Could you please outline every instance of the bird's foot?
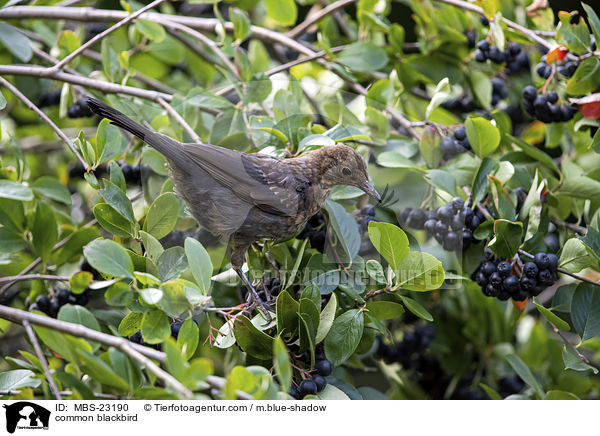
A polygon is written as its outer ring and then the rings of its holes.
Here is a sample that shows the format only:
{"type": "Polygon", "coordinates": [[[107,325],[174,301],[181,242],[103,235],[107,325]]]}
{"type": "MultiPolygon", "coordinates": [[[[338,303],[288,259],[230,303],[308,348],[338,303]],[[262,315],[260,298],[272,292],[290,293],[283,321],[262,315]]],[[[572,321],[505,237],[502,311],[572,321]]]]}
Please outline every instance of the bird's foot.
{"type": "MultiPolygon", "coordinates": [[[[252,285],[244,272],[240,269],[234,269],[239,276],[247,289],[249,294],[249,298],[266,320],[266,324],[269,324],[272,320],[271,316],[269,312],[268,307],[262,300],[255,289],[252,285]]],[[[247,306],[250,308],[251,306],[247,306]]]]}

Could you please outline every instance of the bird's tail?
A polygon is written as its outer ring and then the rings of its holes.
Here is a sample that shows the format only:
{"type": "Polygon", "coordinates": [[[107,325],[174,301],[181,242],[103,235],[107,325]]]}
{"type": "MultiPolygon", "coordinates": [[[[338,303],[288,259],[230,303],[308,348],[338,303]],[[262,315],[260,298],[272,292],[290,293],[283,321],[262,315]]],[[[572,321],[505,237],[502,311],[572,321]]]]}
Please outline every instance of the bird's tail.
{"type": "Polygon", "coordinates": [[[158,133],[138,123],[119,111],[92,97],[88,97],[87,104],[91,111],[100,116],[108,119],[110,122],[118,127],[131,133],[154,148],[168,159],[177,162],[182,159],[181,150],[181,143],[164,135],[158,133]]]}

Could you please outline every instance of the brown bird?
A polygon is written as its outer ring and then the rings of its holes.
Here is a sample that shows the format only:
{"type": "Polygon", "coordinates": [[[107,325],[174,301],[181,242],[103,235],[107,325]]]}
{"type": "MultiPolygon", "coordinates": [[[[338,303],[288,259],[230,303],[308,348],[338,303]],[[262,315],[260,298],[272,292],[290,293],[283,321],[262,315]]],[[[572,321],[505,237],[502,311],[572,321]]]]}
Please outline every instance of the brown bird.
{"type": "Polygon", "coordinates": [[[120,112],[96,99],[89,98],[86,103],[94,113],[110,120],[112,124],[131,133],[161,153],[167,158],[177,193],[185,200],[192,214],[201,225],[211,232],[227,239],[233,248],[230,257],[232,267],[239,276],[258,306],[263,309],[268,320],[270,316],[254,288],[242,270],[245,254],[252,243],[263,240],[282,241],[289,239],[320,209],[335,185],[353,185],[380,201],[380,196],[369,182],[365,161],[353,148],[341,144],[323,147],[294,158],[281,159],[263,154],[241,152],[208,144],[182,143],[139,124],[120,112]]]}

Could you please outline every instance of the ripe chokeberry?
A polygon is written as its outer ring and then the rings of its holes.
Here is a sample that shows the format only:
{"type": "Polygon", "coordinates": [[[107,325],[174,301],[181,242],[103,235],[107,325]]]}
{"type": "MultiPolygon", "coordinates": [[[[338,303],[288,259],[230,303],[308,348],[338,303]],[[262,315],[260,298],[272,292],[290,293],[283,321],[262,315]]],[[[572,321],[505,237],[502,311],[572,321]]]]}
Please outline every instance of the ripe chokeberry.
{"type": "Polygon", "coordinates": [[[326,360],[322,360],[315,362],[314,368],[320,376],[326,377],[330,375],[333,369],[332,365],[330,361],[325,359],[326,360]]]}

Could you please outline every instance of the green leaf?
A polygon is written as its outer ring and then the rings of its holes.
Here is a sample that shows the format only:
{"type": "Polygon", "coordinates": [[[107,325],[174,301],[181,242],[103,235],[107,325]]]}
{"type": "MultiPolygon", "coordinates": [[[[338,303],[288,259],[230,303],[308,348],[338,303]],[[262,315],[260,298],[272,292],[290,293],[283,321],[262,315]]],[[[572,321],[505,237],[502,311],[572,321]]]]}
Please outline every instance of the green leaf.
{"type": "Polygon", "coordinates": [[[91,284],[93,277],[92,273],[85,271],[79,271],[71,276],[69,280],[70,288],[71,286],[71,291],[75,294],[80,294],[84,292],[87,287],[91,284]]]}
{"type": "Polygon", "coordinates": [[[595,41],[600,41],[600,20],[597,15],[593,8],[583,2],[582,5],[588,17],[588,21],[591,28],[595,37],[595,41]]]}
{"type": "Polygon", "coordinates": [[[286,335],[286,336],[294,334],[297,330],[299,325],[299,321],[297,315],[299,304],[287,291],[282,291],[278,296],[276,302],[276,308],[277,330],[279,335],[286,335]]]}
{"type": "Polygon", "coordinates": [[[267,16],[272,19],[278,24],[282,26],[289,26],[294,25],[297,19],[297,7],[294,0],[265,0],[267,16]]]}
{"type": "Polygon", "coordinates": [[[598,269],[598,257],[594,254],[593,250],[589,247],[581,240],[577,238],[571,238],[566,241],[561,251],[559,259],[559,267],[571,273],[577,273],[586,268],[598,269]]]}
{"type": "Polygon", "coordinates": [[[388,284],[388,282],[382,266],[377,260],[371,259],[366,262],[366,271],[370,278],[374,280],[375,282],[383,284],[388,284]]]}
{"type": "Polygon", "coordinates": [[[272,88],[272,83],[269,77],[264,74],[260,73],[252,78],[248,83],[246,94],[244,96],[244,101],[248,103],[251,102],[262,102],[268,97],[271,92],[272,88]]]}
{"type": "Polygon", "coordinates": [[[394,271],[396,271],[401,262],[409,253],[409,245],[407,236],[400,228],[392,224],[388,223],[371,221],[368,226],[369,237],[374,246],[377,250],[388,262],[394,271]]]}
{"type": "MultiPolygon", "coordinates": [[[[7,103],[5,98],[1,92],[0,93],[0,110],[4,109],[6,107],[7,103]]],[[[1,130],[0,132],[1,134],[1,130]]]]}
{"type": "Polygon", "coordinates": [[[14,232],[4,227],[0,227],[0,253],[17,253],[21,251],[26,248],[26,243],[22,235],[14,232]]]}
{"type": "Polygon", "coordinates": [[[567,81],[567,93],[571,95],[584,95],[596,90],[598,81],[600,78],[600,60],[596,57],[592,56],[582,61],[577,68],[574,75],[567,81]]]}
{"type": "Polygon", "coordinates": [[[598,374],[598,369],[594,367],[589,365],[582,360],[570,346],[564,345],[562,353],[563,361],[566,369],[571,369],[575,371],[589,371],[591,370],[594,374],[598,374]]]}
{"type": "Polygon", "coordinates": [[[412,298],[401,295],[399,295],[400,298],[409,311],[415,315],[427,321],[433,322],[433,317],[422,305],[412,298]]]}
{"type": "Polygon", "coordinates": [[[310,365],[314,365],[314,357],[316,342],[315,343],[318,326],[320,319],[320,313],[318,308],[313,301],[305,298],[301,298],[299,307],[298,316],[300,321],[299,324],[300,353],[309,350],[311,357],[310,365]]]}
{"type": "Polygon", "coordinates": [[[320,343],[327,335],[330,330],[334,320],[337,309],[337,298],[335,293],[332,293],[330,298],[326,305],[323,309],[320,314],[320,319],[317,330],[315,340],[316,344],[320,343]]]}
{"type": "MultiPolygon", "coordinates": [[[[66,304],[60,308],[57,318],[62,321],[78,324],[96,331],[101,331],[100,325],[92,313],[84,307],[79,305],[66,304]]],[[[100,345],[88,340],[93,349],[97,349],[100,345]]]]}
{"type": "Polygon", "coordinates": [[[438,289],[442,284],[444,280],[444,270],[440,261],[430,254],[422,252],[411,252],[399,263],[396,273],[396,286],[407,290],[420,291],[428,291],[438,289]]]}
{"type": "MultiPolygon", "coordinates": [[[[108,161],[117,155],[121,151],[122,137],[119,128],[111,124],[107,119],[103,119],[98,126],[96,137],[96,144],[94,149],[96,157],[96,161],[100,163],[108,161]]],[[[112,179],[112,167],[111,169],[111,181],[112,179]]]]}
{"type": "Polygon", "coordinates": [[[161,239],[171,232],[177,222],[179,207],[179,203],[175,194],[168,192],[156,198],[150,207],[146,216],[145,230],[157,239],[161,239]]]}
{"type": "Polygon", "coordinates": [[[557,390],[551,390],[546,393],[546,394],[543,399],[546,400],[579,400],[580,398],[576,395],[570,392],[563,391],[557,390]]]}
{"type": "Polygon", "coordinates": [[[177,338],[177,344],[183,355],[188,360],[193,356],[197,348],[199,341],[199,337],[200,333],[197,325],[190,316],[185,320],[180,329],[177,338]]]}
{"type": "Polygon", "coordinates": [[[500,219],[494,221],[494,238],[490,241],[489,246],[498,256],[505,258],[512,258],[519,248],[520,246],[523,233],[523,224],[520,222],[513,222],[506,220],[500,219]]]}
{"type": "Polygon", "coordinates": [[[475,153],[482,158],[494,152],[500,143],[500,133],[497,127],[485,118],[479,117],[468,117],[465,123],[466,130],[468,139],[475,153]]]}
{"type": "Polygon", "coordinates": [[[369,42],[357,42],[347,46],[337,58],[337,62],[355,71],[362,72],[368,72],[380,69],[388,63],[388,57],[386,53],[381,47],[369,42]]]}
{"type": "Polygon", "coordinates": [[[164,251],[164,250],[160,242],[155,237],[148,233],[144,231],[139,231],[138,235],[141,239],[145,249],[146,255],[152,262],[156,263],[164,251]]]}
{"type": "Polygon", "coordinates": [[[379,320],[385,320],[394,319],[400,317],[404,312],[404,307],[400,304],[389,301],[368,301],[366,305],[370,315],[379,320]]]}
{"type": "Polygon", "coordinates": [[[143,315],[141,326],[142,337],[146,343],[153,344],[160,343],[166,340],[171,334],[170,322],[166,314],[160,310],[150,310],[143,315]]]}
{"type": "Polygon", "coordinates": [[[118,331],[121,335],[126,337],[134,335],[137,331],[141,329],[143,317],[142,313],[131,312],[126,316],[122,319],[118,327],[118,331]]]}
{"type": "Polygon", "coordinates": [[[351,261],[357,255],[360,248],[360,234],[358,225],[352,215],[348,213],[342,205],[331,200],[327,200],[323,207],[323,208],[327,213],[329,223],[333,229],[338,239],[344,250],[347,260],[351,261]]]}
{"type": "Polygon", "coordinates": [[[158,23],[154,21],[136,19],[135,24],[136,29],[141,33],[147,38],[155,42],[160,42],[164,40],[166,36],[166,33],[163,27],[158,23]]]}
{"type": "Polygon", "coordinates": [[[513,354],[509,354],[511,355],[506,356],[506,359],[513,369],[522,380],[534,390],[539,398],[543,398],[545,394],[537,379],[536,379],[531,371],[523,361],[521,358],[513,354]]]}
{"type": "Polygon", "coordinates": [[[546,308],[540,304],[534,298],[534,303],[537,309],[546,319],[554,324],[559,330],[569,331],[570,327],[568,323],[556,315],[550,310],[546,308]]]}
{"type": "Polygon", "coordinates": [[[199,241],[188,237],[185,241],[185,251],[188,262],[194,278],[200,289],[205,295],[208,295],[210,289],[213,266],[210,257],[205,249],[199,241]]]}
{"type": "Polygon", "coordinates": [[[490,157],[486,157],[482,159],[482,160],[476,175],[475,176],[472,187],[472,193],[474,201],[478,202],[482,200],[485,196],[487,192],[489,184],[489,180],[487,176],[492,173],[495,172],[498,167],[498,161],[490,157]]]}
{"type": "Polygon", "coordinates": [[[31,188],[34,192],[56,201],[60,202],[67,205],[71,205],[71,196],[67,187],[59,182],[56,178],[47,176],[42,176],[35,181],[31,186],[31,188]]]}
{"type": "Polygon", "coordinates": [[[41,257],[44,262],[48,261],[51,254],[52,250],[58,239],[58,228],[55,216],[51,208],[45,203],[38,201],[31,230],[33,238],[33,245],[37,254],[41,257]]]}
{"type": "Polygon", "coordinates": [[[0,22],[0,42],[17,58],[22,62],[28,63],[32,56],[32,50],[29,39],[15,27],[4,22],[0,22]]]}
{"type": "Polygon", "coordinates": [[[113,371],[106,363],[92,353],[82,349],[77,349],[76,351],[81,361],[81,365],[85,373],[89,374],[92,378],[101,383],[121,390],[127,390],[129,386],[127,382],[113,371]]]}
{"type": "Polygon", "coordinates": [[[556,172],[556,174],[562,177],[560,171],[556,165],[554,161],[549,155],[535,147],[520,139],[510,135],[506,135],[509,140],[516,146],[520,148],[524,153],[534,160],[542,163],[556,172]]]}
{"type": "Polygon", "coordinates": [[[439,146],[440,142],[440,137],[436,130],[431,126],[426,126],[423,132],[419,145],[419,149],[424,160],[428,167],[433,168],[438,167],[442,158],[442,152],[439,146]]]}
{"type": "Polygon", "coordinates": [[[165,250],[160,256],[157,263],[158,273],[158,278],[163,282],[165,282],[179,277],[188,267],[188,261],[183,247],[175,246],[165,250]]]}
{"type": "Polygon", "coordinates": [[[192,308],[186,292],[186,284],[192,284],[182,279],[176,279],[169,282],[161,284],[160,288],[163,292],[163,297],[158,304],[158,307],[164,311],[168,315],[174,318],[180,318],[184,312],[192,310],[192,308]]]}
{"type": "Polygon", "coordinates": [[[31,189],[20,183],[9,180],[2,179],[0,182],[0,198],[12,199],[16,200],[25,201],[29,201],[33,199],[33,193],[31,189]]]}
{"type": "Polygon", "coordinates": [[[251,23],[247,12],[242,10],[238,8],[229,8],[229,14],[230,20],[233,24],[234,28],[234,37],[236,41],[243,41],[250,33],[250,29],[251,23]]]}
{"type": "Polygon", "coordinates": [[[484,383],[479,383],[480,386],[492,400],[502,400],[502,398],[498,392],[489,386],[484,383]]]}
{"type": "Polygon", "coordinates": [[[491,104],[492,94],[492,89],[493,89],[491,81],[487,74],[481,71],[475,70],[471,70],[469,77],[474,94],[478,102],[485,108],[490,108],[491,104]]]}
{"type": "Polygon", "coordinates": [[[91,266],[100,272],[115,277],[125,277],[133,279],[133,264],[131,259],[124,248],[116,242],[109,240],[94,240],[87,245],[83,251],[84,255],[91,266]]]}
{"type": "Polygon", "coordinates": [[[288,392],[292,382],[292,378],[293,374],[288,352],[284,343],[280,337],[277,337],[273,342],[274,349],[273,350],[273,362],[275,371],[283,392],[288,392]]]}
{"type": "Polygon", "coordinates": [[[573,14],[561,11],[557,14],[561,22],[557,33],[559,38],[565,41],[568,49],[578,54],[583,54],[589,50],[591,40],[590,39],[589,31],[582,16],[576,16],[573,14]]]}
{"type": "Polygon", "coordinates": [[[241,316],[235,324],[233,331],[237,342],[244,352],[256,358],[264,360],[271,359],[273,351],[273,343],[274,339],[268,335],[257,329],[247,317],[241,316]]]}
{"type": "Polygon", "coordinates": [[[331,328],[325,339],[325,354],[335,367],[346,361],[354,352],[358,346],[363,333],[364,321],[364,313],[358,309],[350,309],[339,316],[335,319],[331,328]]]}
{"type": "Polygon", "coordinates": [[[19,369],[15,370],[11,370],[0,372],[0,390],[7,391],[18,390],[21,388],[36,388],[41,385],[41,380],[35,377],[35,375],[32,371],[23,369],[19,369]]]}
{"type": "Polygon", "coordinates": [[[600,290],[594,285],[582,281],[577,287],[574,293],[571,305],[571,319],[576,331],[581,337],[582,341],[588,340],[600,334],[600,290]]]}
{"type": "Polygon", "coordinates": [[[95,217],[100,225],[107,231],[117,236],[124,238],[130,238],[133,234],[133,223],[121,215],[117,210],[107,203],[100,203],[94,206],[93,211],[95,217]]]}
{"type": "Polygon", "coordinates": [[[111,206],[121,215],[132,223],[136,222],[131,202],[124,192],[116,185],[112,182],[105,179],[102,183],[103,187],[99,190],[105,202],[111,206]]]}

